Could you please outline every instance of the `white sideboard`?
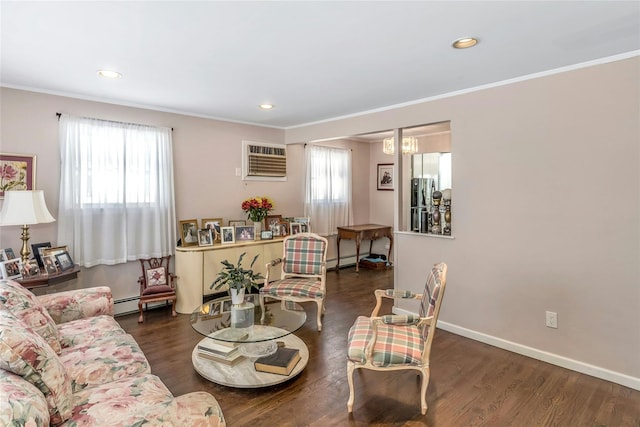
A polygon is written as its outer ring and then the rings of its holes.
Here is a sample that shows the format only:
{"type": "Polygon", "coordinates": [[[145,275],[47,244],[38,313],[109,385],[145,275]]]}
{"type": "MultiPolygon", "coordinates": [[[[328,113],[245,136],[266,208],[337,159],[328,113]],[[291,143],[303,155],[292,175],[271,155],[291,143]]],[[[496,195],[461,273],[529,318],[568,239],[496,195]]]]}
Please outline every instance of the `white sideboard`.
{"type": "MultiPolygon", "coordinates": [[[[177,293],[176,312],[183,314],[189,314],[202,304],[205,295],[226,291],[226,288],[213,289],[209,288],[223,267],[221,261],[226,260],[235,265],[241,253],[246,252],[241,266],[248,268],[254,257],[259,254],[253,269],[264,276],[266,272],[266,264],[274,259],[281,257],[283,253],[282,238],[276,238],[272,240],[263,240],[229,244],[216,244],[212,246],[198,246],[176,247],[175,264],[177,279],[177,293]]],[[[279,279],[281,270],[277,267],[272,270],[273,280],[279,279]]]]}

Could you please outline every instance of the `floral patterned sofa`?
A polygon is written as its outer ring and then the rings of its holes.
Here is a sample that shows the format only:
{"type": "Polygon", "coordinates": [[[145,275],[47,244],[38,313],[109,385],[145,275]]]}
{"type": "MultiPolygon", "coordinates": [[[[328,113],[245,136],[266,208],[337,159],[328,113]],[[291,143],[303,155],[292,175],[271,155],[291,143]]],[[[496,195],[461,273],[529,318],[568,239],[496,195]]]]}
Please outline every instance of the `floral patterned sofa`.
{"type": "Polygon", "coordinates": [[[101,287],[56,293],[37,297],[14,281],[0,280],[0,425],[5,426],[137,426],[141,425],[184,426],[225,426],[225,421],[221,410],[214,396],[204,392],[196,392],[174,397],[158,377],[151,374],[149,364],[135,340],[122,329],[113,317],[114,307],[109,287],[101,287]]]}

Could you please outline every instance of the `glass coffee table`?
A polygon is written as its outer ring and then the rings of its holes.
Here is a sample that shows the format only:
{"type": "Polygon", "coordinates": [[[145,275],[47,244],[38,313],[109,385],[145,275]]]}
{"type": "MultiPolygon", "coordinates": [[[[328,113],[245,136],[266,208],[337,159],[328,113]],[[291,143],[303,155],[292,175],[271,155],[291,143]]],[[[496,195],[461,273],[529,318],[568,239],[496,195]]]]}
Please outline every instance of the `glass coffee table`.
{"type": "Polygon", "coordinates": [[[190,322],[194,330],[205,336],[194,348],[192,354],[192,362],[195,370],[206,379],[221,385],[242,388],[257,388],[281,383],[298,375],[306,366],[309,356],[308,349],[304,342],[292,334],[306,322],[306,313],[300,304],[266,298],[263,317],[257,293],[245,295],[245,304],[233,306],[228,296],[211,300],[202,305],[191,314],[190,322]],[[256,371],[253,362],[259,357],[273,353],[277,349],[278,345],[298,349],[301,358],[289,375],[281,375],[256,371]],[[233,350],[232,362],[223,356],[210,357],[202,348],[217,349],[225,348],[233,350]]]}

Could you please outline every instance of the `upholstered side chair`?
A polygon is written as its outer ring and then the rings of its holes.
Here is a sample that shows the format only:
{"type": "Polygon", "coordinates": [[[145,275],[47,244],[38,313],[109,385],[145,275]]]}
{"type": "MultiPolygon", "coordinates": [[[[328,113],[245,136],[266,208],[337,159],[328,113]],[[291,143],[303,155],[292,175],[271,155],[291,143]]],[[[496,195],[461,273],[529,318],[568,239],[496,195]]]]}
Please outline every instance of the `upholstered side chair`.
{"type": "Polygon", "coordinates": [[[169,271],[169,266],[171,255],[163,257],[140,259],[142,274],[138,279],[140,290],[140,298],[138,304],[140,315],[138,321],[141,324],[144,320],[143,303],[147,309],[148,303],[165,301],[167,303],[172,302],[172,317],[177,315],[175,308],[177,299],[175,286],[176,276],[169,271]]]}
{"type": "Polygon", "coordinates": [[[355,369],[368,369],[380,371],[415,370],[422,376],[420,395],[422,415],[427,413],[426,392],[430,376],[429,362],[431,348],[446,284],[447,264],[440,263],[431,268],[422,294],[391,289],[375,291],[376,305],[370,317],[359,316],[349,331],[348,338],[347,372],[349,388],[348,412],[352,412],[354,401],[354,386],[353,377],[355,369]],[[420,300],[418,315],[378,315],[383,298],[420,300]]]}
{"type": "Polygon", "coordinates": [[[324,302],[326,294],[326,273],[327,239],[314,233],[300,233],[286,237],[283,241],[283,257],[272,261],[266,265],[265,285],[260,290],[260,304],[264,315],[264,302],[266,297],[280,300],[284,303],[288,301],[299,302],[314,301],[317,305],[317,325],[318,331],[322,331],[322,323],[321,318],[325,310],[324,302]],[[271,271],[276,268],[281,268],[280,280],[271,281],[270,277],[274,275],[271,271]]]}

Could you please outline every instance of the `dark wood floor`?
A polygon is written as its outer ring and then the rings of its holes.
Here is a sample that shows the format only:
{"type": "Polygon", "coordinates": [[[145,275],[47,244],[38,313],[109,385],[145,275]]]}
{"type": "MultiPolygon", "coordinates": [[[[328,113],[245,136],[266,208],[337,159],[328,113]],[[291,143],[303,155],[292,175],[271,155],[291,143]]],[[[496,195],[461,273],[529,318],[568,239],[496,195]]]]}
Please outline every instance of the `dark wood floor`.
{"type": "Polygon", "coordinates": [[[175,395],[201,390],[210,392],[218,399],[229,426],[558,426],[640,426],[640,392],[506,351],[440,330],[435,334],[431,358],[431,379],[427,393],[428,413],[422,417],[419,402],[419,378],[413,373],[389,373],[357,371],[355,375],[356,396],[353,415],[347,413],[346,343],[348,330],[357,315],[368,315],[374,305],[373,289],[393,287],[393,272],[364,270],[356,275],[354,267],[328,273],[328,294],[322,332],[317,332],[315,324],[315,304],[305,304],[309,320],[296,333],[309,347],[311,360],[299,376],[281,385],[259,389],[235,389],[211,383],[198,375],[191,366],[191,350],[202,337],[190,327],[187,314],[172,318],[168,308],[149,310],[144,324],[137,324],[137,314],[121,316],[116,319],[140,344],[152,367],[152,372],[160,377],[175,395]]]}

